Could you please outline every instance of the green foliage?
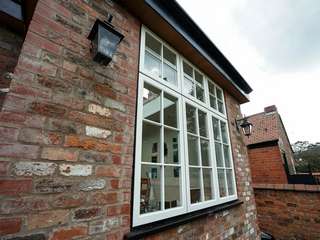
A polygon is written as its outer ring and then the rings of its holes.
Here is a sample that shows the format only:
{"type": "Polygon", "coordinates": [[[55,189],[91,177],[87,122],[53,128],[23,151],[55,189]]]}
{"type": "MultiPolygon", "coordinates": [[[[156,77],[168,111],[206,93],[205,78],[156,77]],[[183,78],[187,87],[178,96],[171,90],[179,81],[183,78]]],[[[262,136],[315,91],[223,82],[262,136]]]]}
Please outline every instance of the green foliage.
{"type": "Polygon", "coordinates": [[[308,149],[304,151],[298,152],[294,154],[295,160],[295,165],[297,172],[309,172],[310,170],[313,172],[320,172],[320,145],[315,145],[317,146],[312,146],[308,147],[308,149]]]}

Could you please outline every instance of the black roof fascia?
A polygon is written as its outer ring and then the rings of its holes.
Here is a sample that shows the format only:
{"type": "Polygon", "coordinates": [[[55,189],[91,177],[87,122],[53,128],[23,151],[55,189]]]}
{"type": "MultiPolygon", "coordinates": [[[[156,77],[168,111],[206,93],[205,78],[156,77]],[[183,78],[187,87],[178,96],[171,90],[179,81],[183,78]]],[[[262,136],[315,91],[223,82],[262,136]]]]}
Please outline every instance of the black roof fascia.
{"type": "Polygon", "coordinates": [[[252,89],[239,73],[226,58],[218,49],[200,28],[183,9],[175,0],[145,0],[146,3],[164,19],[179,33],[201,54],[224,76],[234,85],[237,89],[246,94],[252,93],[252,89]]]}

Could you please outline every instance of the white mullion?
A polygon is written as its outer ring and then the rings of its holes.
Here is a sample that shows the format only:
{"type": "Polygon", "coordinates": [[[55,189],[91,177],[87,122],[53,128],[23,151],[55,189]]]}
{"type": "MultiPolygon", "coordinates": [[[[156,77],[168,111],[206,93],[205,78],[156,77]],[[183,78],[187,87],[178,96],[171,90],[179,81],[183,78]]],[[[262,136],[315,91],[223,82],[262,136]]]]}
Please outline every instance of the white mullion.
{"type": "Polygon", "coordinates": [[[211,176],[211,185],[213,197],[213,199],[218,199],[218,197],[217,197],[219,193],[217,191],[218,187],[217,180],[217,172],[215,159],[215,148],[213,132],[212,119],[211,113],[210,115],[208,112],[207,117],[208,124],[207,122],[208,131],[209,143],[210,148],[209,153],[210,153],[209,158],[210,156],[211,176]]]}
{"type": "Polygon", "coordinates": [[[203,202],[205,200],[204,193],[203,173],[202,168],[202,161],[201,150],[200,133],[199,119],[198,108],[196,108],[196,126],[198,137],[197,135],[198,152],[198,164],[200,172],[200,186],[201,198],[201,202],[203,202]]]}
{"type": "Polygon", "coordinates": [[[165,208],[165,202],[164,204],[165,198],[165,183],[164,176],[165,178],[164,166],[164,129],[163,122],[164,117],[163,104],[163,100],[164,94],[162,90],[160,96],[160,120],[161,124],[160,143],[160,154],[161,172],[161,186],[160,184],[161,192],[161,210],[163,211],[165,208]]]}
{"type": "Polygon", "coordinates": [[[144,122],[151,123],[149,124],[155,125],[161,127],[162,125],[162,124],[148,119],[144,118],[143,119],[142,121],[144,122]]]}

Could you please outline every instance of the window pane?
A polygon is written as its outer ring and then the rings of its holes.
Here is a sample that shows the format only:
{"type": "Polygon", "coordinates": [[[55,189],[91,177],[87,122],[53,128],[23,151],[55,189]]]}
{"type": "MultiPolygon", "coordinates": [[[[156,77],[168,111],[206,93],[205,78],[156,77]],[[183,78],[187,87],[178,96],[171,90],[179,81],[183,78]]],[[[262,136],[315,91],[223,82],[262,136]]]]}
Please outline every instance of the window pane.
{"type": "Polygon", "coordinates": [[[208,80],[209,93],[213,95],[215,95],[215,86],[209,81],[208,80]]]}
{"type": "Polygon", "coordinates": [[[219,185],[220,197],[225,197],[226,195],[226,188],[225,175],[224,171],[226,170],[218,169],[218,181],[219,185]]]}
{"type": "Polygon", "coordinates": [[[163,79],[168,82],[172,84],[177,85],[177,71],[170,66],[164,63],[163,66],[163,79]]]}
{"type": "Polygon", "coordinates": [[[180,167],[165,166],[164,171],[165,169],[164,177],[165,175],[165,209],[172,208],[179,206],[181,206],[181,199],[180,195],[181,191],[180,188],[181,184],[181,180],[180,167]]]}
{"type": "Polygon", "coordinates": [[[200,176],[200,169],[198,168],[189,168],[190,180],[190,193],[191,203],[196,203],[201,201],[201,187],[200,181],[201,183],[200,176]]]}
{"type": "Polygon", "coordinates": [[[143,91],[143,117],[146,119],[151,120],[156,122],[160,122],[160,90],[157,89],[150,85],[146,84],[145,85],[143,91]]]}
{"type": "Polygon", "coordinates": [[[203,88],[203,75],[196,71],[195,72],[195,79],[203,88]]]}
{"type": "Polygon", "coordinates": [[[178,164],[179,162],[179,135],[178,131],[173,130],[166,128],[164,130],[164,159],[165,163],[178,164]]]}
{"type": "Polygon", "coordinates": [[[161,60],[157,58],[151,54],[149,52],[145,51],[145,55],[144,66],[145,70],[149,72],[156,77],[161,77],[161,60]]]}
{"type": "Polygon", "coordinates": [[[176,98],[164,93],[163,108],[164,106],[164,124],[169,126],[176,127],[177,127],[177,102],[178,100],[176,98]]]}
{"type": "Polygon", "coordinates": [[[198,85],[196,85],[196,98],[203,102],[204,102],[204,89],[198,85]]]}
{"type": "Polygon", "coordinates": [[[160,161],[160,127],[149,123],[144,122],[143,124],[142,139],[142,153],[141,158],[142,162],[148,162],[159,163],[160,161]]]}
{"type": "Polygon", "coordinates": [[[197,134],[196,119],[196,108],[193,107],[187,104],[186,105],[186,110],[187,126],[187,131],[193,133],[197,134]]]}
{"type": "Polygon", "coordinates": [[[215,146],[216,162],[218,167],[223,167],[223,158],[222,154],[221,143],[215,142],[215,146]]]}
{"type": "Polygon", "coordinates": [[[228,145],[224,145],[223,147],[224,151],[225,167],[231,167],[231,162],[229,150],[229,146],[228,145]]]}
{"type": "Polygon", "coordinates": [[[219,120],[215,119],[217,118],[212,118],[213,129],[214,135],[214,139],[218,141],[222,141],[221,140],[219,125],[219,120]]]}
{"type": "Polygon", "coordinates": [[[193,68],[188,64],[184,62],[183,63],[183,67],[184,73],[191,77],[192,79],[193,77],[193,68]]]}
{"type": "Polygon", "coordinates": [[[184,79],[184,92],[189,94],[193,96],[194,96],[194,89],[193,82],[187,78],[185,76],[184,79]]]}
{"type": "Polygon", "coordinates": [[[224,114],[224,109],[223,102],[222,102],[218,100],[218,111],[224,114]]]}
{"type": "Polygon", "coordinates": [[[203,111],[198,110],[198,115],[199,127],[200,135],[204,137],[207,137],[207,126],[206,115],[207,117],[206,113],[202,112],[203,111]]]}
{"type": "Polygon", "coordinates": [[[227,130],[227,126],[225,122],[220,122],[221,126],[222,139],[223,143],[228,143],[228,137],[227,130]]]}
{"type": "Polygon", "coordinates": [[[188,150],[189,164],[192,165],[199,165],[198,152],[198,138],[190,135],[188,133],[188,150]]]}
{"type": "Polygon", "coordinates": [[[163,55],[164,59],[171,63],[172,65],[176,66],[176,55],[174,53],[164,46],[163,49],[163,55]]]}
{"type": "Polygon", "coordinates": [[[209,141],[202,139],[200,140],[201,152],[202,166],[208,166],[210,165],[209,154],[209,141]]]}
{"type": "Polygon", "coordinates": [[[147,48],[148,48],[160,56],[161,56],[161,43],[154,38],[150,35],[147,32],[146,34],[145,43],[147,48]]]}
{"type": "Polygon", "coordinates": [[[161,181],[161,168],[158,166],[153,166],[142,164],[141,167],[141,181],[140,204],[140,214],[157,211],[161,209],[161,187],[160,189],[161,181]]]}
{"type": "Polygon", "coordinates": [[[225,170],[227,171],[226,173],[227,177],[228,191],[228,195],[234,195],[235,193],[235,191],[233,181],[233,176],[231,168],[230,170],[225,170]]]}
{"type": "Polygon", "coordinates": [[[212,171],[213,170],[204,168],[202,169],[203,173],[203,178],[204,190],[204,194],[205,200],[211,200],[213,198],[212,193],[211,176],[212,171]]]}
{"type": "Polygon", "coordinates": [[[215,109],[217,109],[216,100],[216,98],[214,96],[210,95],[210,106],[215,109]]]}
{"type": "Polygon", "coordinates": [[[217,98],[222,101],[223,99],[222,95],[222,91],[218,88],[216,88],[217,98]]]}

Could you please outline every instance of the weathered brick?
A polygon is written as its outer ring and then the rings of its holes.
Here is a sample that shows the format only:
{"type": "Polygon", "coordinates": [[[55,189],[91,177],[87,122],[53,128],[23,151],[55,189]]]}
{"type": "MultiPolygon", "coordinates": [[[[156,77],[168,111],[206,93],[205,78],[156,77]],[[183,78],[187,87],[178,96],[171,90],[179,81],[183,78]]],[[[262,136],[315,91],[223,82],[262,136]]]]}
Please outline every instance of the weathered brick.
{"type": "Polygon", "coordinates": [[[118,110],[122,112],[125,112],[126,110],[126,109],[125,105],[117,101],[110,99],[105,99],[104,104],[105,107],[107,107],[118,110]]]}
{"type": "Polygon", "coordinates": [[[79,165],[81,164],[75,165],[65,164],[61,164],[59,167],[60,173],[61,175],[68,176],[88,176],[92,174],[92,165],[79,165]]]}
{"type": "Polygon", "coordinates": [[[43,198],[31,197],[25,197],[23,198],[7,199],[3,199],[0,204],[0,213],[2,214],[27,213],[31,211],[35,211],[46,210],[50,209],[48,201],[43,198]]]}
{"type": "Polygon", "coordinates": [[[32,188],[32,180],[30,179],[23,179],[19,180],[17,179],[13,180],[5,179],[7,180],[2,179],[1,181],[0,179],[0,194],[7,195],[17,195],[31,192],[32,188]]]}
{"type": "Polygon", "coordinates": [[[0,142],[12,142],[17,140],[18,132],[18,130],[14,128],[0,127],[0,142]]]}
{"type": "Polygon", "coordinates": [[[52,206],[58,208],[71,208],[78,207],[85,204],[86,200],[86,197],[82,194],[71,194],[73,195],[67,194],[62,194],[64,195],[60,195],[54,198],[52,202],[52,206]]]}
{"type": "Polygon", "coordinates": [[[91,235],[104,232],[110,231],[115,228],[119,227],[121,224],[121,218],[117,217],[113,217],[107,219],[90,222],[89,227],[89,234],[91,235]]]}
{"type": "Polygon", "coordinates": [[[91,203],[96,205],[105,204],[109,204],[116,203],[118,200],[118,194],[116,192],[110,193],[111,192],[106,193],[98,192],[93,194],[90,201],[91,203]]]}
{"type": "Polygon", "coordinates": [[[88,179],[90,180],[81,181],[80,186],[79,184],[79,189],[82,191],[87,191],[98,190],[103,189],[106,185],[106,181],[103,179],[88,179]]]}
{"type": "Polygon", "coordinates": [[[62,142],[62,138],[61,134],[52,132],[45,132],[39,129],[38,129],[25,128],[20,130],[19,139],[20,141],[28,143],[34,143],[50,145],[54,145],[61,144],[62,142]]]}
{"type": "Polygon", "coordinates": [[[101,208],[95,207],[91,208],[88,208],[78,209],[74,211],[73,215],[73,219],[77,221],[84,220],[88,220],[96,217],[101,215],[102,211],[101,208]]]}
{"type": "Polygon", "coordinates": [[[27,219],[28,223],[27,227],[30,230],[42,228],[45,228],[51,226],[57,225],[61,225],[65,224],[68,220],[69,216],[69,210],[52,210],[54,211],[40,212],[36,214],[29,215],[27,219]]]}
{"type": "Polygon", "coordinates": [[[102,177],[100,176],[107,177],[119,177],[120,175],[120,171],[119,171],[120,169],[116,167],[112,166],[97,166],[96,169],[96,175],[102,177]]]}
{"type": "Polygon", "coordinates": [[[111,116],[111,112],[110,109],[94,104],[89,104],[88,106],[88,110],[90,113],[97,114],[104,117],[109,117],[111,116]]]}
{"type": "Polygon", "coordinates": [[[39,234],[35,233],[37,234],[33,234],[29,235],[29,234],[24,236],[12,237],[6,238],[6,240],[45,240],[47,239],[46,235],[42,233],[39,234]]]}
{"type": "Polygon", "coordinates": [[[9,174],[8,172],[9,168],[10,162],[4,161],[0,161],[0,176],[5,176],[9,174]]]}
{"type": "Polygon", "coordinates": [[[93,163],[111,163],[111,154],[109,153],[104,153],[91,151],[85,150],[83,151],[81,151],[79,157],[79,161],[83,161],[93,163]]]}
{"type": "Polygon", "coordinates": [[[15,162],[13,169],[14,173],[18,176],[34,176],[32,175],[39,176],[44,176],[53,175],[57,167],[58,166],[54,163],[36,162],[17,162],[16,164],[15,162]]]}
{"type": "Polygon", "coordinates": [[[56,179],[40,179],[36,181],[35,180],[34,189],[35,193],[57,193],[68,192],[72,191],[75,187],[75,183],[71,181],[67,181],[60,179],[54,178],[56,179]]]}
{"type": "Polygon", "coordinates": [[[33,102],[30,107],[30,112],[40,114],[45,116],[54,117],[62,117],[66,113],[66,109],[63,107],[56,104],[47,103],[37,102],[33,102]]]}
{"type": "Polygon", "coordinates": [[[67,228],[60,228],[55,231],[50,239],[51,240],[69,240],[81,237],[86,235],[87,233],[87,228],[85,225],[81,225],[79,226],[74,226],[67,228]]]}
{"type": "Polygon", "coordinates": [[[86,126],[85,131],[86,131],[86,135],[92,137],[100,138],[104,139],[108,138],[111,134],[111,132],[112,131],[103,129],[90,126],[86,126]]]}
{"type": "Polygon", "coordinates": [[[19,232],[21,228],[22,222],[21,218],[3,218],[5,219],[0,219],[0,236],[3,235],[11,234],[19,232]]]}
{"type": "Polygon", "coordinates": [[[109,151],[113,153],[120,153],[121,151],[121,146],[118,144],[107,143],[103,143],[97,140],[89,138],[86,138],[74,136],[66,136],[65,141],[65,146],[68,147],[77,147],[85,149],[94,150],[98,151],[105,152],[109,151]]]}
{"type": "Polygon", "coordinates": [[[52,147],[44,147],[41,154],[41,158],[45,159],[54,160],[75,161],[77,161],[78,157],[78,151],[76,150],[66,148],[52,147]]]}
{"type": "Polygon", "coordinates": [[[39,146],[30,145],[16,144],[0,144],[0,156],[7,157],[11,157],[15,158],[18,157],[22,157],[30,159],[36,159],[38,155],[39,147],[39,146]]]}

